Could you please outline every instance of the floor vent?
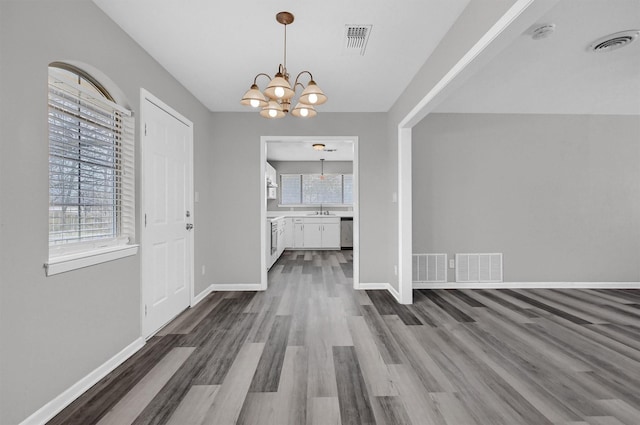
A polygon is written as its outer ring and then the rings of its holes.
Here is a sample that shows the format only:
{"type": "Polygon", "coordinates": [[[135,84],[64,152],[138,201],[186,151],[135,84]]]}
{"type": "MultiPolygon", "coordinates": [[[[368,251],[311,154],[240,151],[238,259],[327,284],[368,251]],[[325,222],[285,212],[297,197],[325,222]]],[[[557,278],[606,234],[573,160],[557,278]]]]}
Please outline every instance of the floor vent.
{"type": "Polygon", "coordinates": [[[465,283],[477,282],[496,283],[503,281],[502,253],[474,253],[470,254],[456,254],[456,282],[465,283]]]}
{"type": "Polygon", "coordinates": [[[413,283],[434,283],[447,282],[447,254],[413,254],[413,283]]]}
{"type": "Polygon", "coordinates": [[[369,39],[372,28],[372,25],[345,25],[345,32],[344,53],[350,55],[359,55],[363,56],[369,39]]]}

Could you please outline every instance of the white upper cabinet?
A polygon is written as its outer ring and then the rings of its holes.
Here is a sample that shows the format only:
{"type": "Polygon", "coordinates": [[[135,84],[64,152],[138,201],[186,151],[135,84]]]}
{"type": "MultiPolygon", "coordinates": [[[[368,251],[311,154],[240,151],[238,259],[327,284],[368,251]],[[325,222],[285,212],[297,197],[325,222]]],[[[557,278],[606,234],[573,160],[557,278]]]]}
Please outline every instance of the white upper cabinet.
{"type": "Polygon", "coordinates": [[[266,187],[267,199],[277,199],[277,173],[274,167],[267,162],[265,169],[265,181],[266,187]]]}

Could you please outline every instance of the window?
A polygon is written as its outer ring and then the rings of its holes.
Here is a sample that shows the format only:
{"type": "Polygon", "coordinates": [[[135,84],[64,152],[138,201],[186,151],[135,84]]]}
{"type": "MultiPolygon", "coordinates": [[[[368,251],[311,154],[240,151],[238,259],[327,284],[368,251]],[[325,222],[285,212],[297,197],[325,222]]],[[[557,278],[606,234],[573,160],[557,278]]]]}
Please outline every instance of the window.
{"type": "Polygon", "coordinates": [[[281,205],[318,205],[322,204],[331,205],[351,205],[353,202],[352,192],[353,180],[353,175],[334,174],[282,174],[280,183],[281,191],[281,205]]]}
{"type": "Polygon", "coordinates": [[[55,63],[49,67],[48,119],[49,127],[49,236],[50,258],[75,252],[84,252],[108,246],[123,245],[133,240],[135,228],[134,223],[134,122],[131,112],[115,103],[107,91],[89,75],[70,65],[55,63]]]}

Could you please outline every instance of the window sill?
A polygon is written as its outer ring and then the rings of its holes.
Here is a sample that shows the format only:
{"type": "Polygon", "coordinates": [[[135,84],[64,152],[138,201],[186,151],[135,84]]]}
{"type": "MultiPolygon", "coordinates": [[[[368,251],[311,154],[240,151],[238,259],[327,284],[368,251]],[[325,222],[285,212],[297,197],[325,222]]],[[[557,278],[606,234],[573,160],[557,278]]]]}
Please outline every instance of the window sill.
{"type": "Polygon", "coordinates": [[[61,256],[50,258],[48,262],[44,264],[45,268],[46,276],[50,276],[82,268],[135,255],[137,254],[139,245],[125,245],[108,247],[61,256]]]}

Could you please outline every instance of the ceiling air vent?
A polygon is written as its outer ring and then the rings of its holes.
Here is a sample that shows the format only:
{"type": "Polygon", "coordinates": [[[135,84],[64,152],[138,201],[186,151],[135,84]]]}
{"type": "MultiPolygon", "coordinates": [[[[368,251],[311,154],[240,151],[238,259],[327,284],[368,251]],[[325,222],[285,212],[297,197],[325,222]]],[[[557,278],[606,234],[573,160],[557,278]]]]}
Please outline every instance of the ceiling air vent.
{"type": "Polygon", "coordinates": [[[346,25],[345,28],[344,53],[351,55],[364,55],[369,38],[372,29],[372,25],[346,25]]]}
{"type": "Polygon", "coordinates": [[[608,52],[625,46],[634,41],[640,33],[640,30],[627,30],[629,31],[624,31],[605,36],[595,41],[589,46],[588,50],[595,52],[608,52]]]}

